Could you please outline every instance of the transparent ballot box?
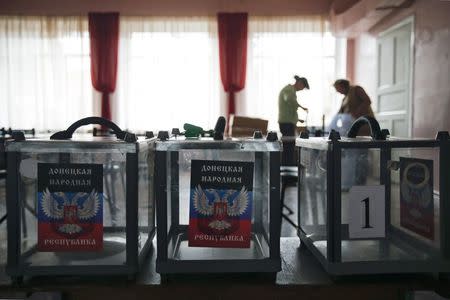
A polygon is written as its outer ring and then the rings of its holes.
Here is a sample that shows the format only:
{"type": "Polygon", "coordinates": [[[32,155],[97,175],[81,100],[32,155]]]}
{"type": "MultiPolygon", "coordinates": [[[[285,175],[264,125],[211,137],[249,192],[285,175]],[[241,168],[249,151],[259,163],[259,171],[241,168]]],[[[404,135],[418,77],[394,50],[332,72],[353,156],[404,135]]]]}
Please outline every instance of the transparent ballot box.
{"type": "Polygon", "coordinates": [[[153,153],[149,152],[150,139],[137,139],[135,135],[124,131],[108,120],[96,117],[89,117],[76,122],[65,131],[57,132],[48,139],[25,139],[23,135],[17,134],[12,141],[7,143],[7,166],[8,254],[6,271],[14,279],[21,280],[23,276],[44,275],[124,275],[133,278],[143,260],[150,249],[155,230],[153,186],[154,178],[154,162],[153,153]],[[92,124],[97,124],[111,128],[112,135],[99,137],[83,135],[72,135],[77,128],[92,124]]]}
{"type": "Polygon", "coordinates": [[[214,140],[210,138],[193,139],[182,137],[164,138],[160,131],[159,138],[152,146],[155,153],[155,186],[157,209],[157,252],[156,271],[162,274],[204,272],[208,273],[243,272],[277,272],[281,269],[280,252],[280,206],[279,202],[280,182],[279,168],[281,146],[275,133],[269,133],[266,140],[259,134],[256,138],[240,139],[214,140]]]}
{"type": "Polygon", "coordinates": [[[449,200],[450,144],[448,132],[439,132],[436,139],[402,139],[390,137],[387,130],[380,131],[378,124],[373,118],[362,118],[355,121],[346,138],[333,131],[328,138],[310,138],[304,135],[296,140],[296,145],[299,151],[299,181],[298,198],[299,212],[298,216],[299,226],[298,234],[302,245],[308,248],[331,275],[399,273],[445,273],[450,271],[450,205],[449,200]],[[371,137],[356,137],[355,134],[361,126],[368,124],[371,131],[371,137]]]}

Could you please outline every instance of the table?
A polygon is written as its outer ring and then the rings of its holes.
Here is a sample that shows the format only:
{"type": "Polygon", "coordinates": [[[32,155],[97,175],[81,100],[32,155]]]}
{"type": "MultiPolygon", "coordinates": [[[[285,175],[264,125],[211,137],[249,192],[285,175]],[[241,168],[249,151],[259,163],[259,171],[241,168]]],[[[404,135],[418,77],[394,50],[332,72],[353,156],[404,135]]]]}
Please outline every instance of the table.
{"type": "Polygon", "coordinates": [[[171,299],[175,298],[188,299],[308,299],[406,299],[413,290],[434,290],[448,297],[450,293],[450,285],[448,281],[436,279],[429,275],[395,275],[347,277],[334,281],[327,275],[311,253],[304,247],[299,247],[299,239],[295,237],[281,238],[282,271],[274,277],[252,274],[179,275],[161,280],[160,275],[155,272],[155,244],[145,266],[135,281],[128,281],[123,277],[110,277],[106,278],[92,277],[79,278],[75,277],[37,277],[25,280],[21,286],[13,286],[4,272],[4,266],[0,266],[0,299],[9,296],[19,296],[34,292],[53,291],[63,292],[64,299],[91,299],[95,300],[118,299],[171,299]]]}

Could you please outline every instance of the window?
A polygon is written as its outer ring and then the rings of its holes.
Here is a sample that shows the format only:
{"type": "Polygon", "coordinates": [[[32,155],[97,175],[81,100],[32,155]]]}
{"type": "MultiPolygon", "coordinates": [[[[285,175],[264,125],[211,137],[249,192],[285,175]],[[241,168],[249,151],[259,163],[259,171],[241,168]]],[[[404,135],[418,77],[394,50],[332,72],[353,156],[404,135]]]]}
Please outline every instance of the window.
{"type": "Polygon", "coordinates": [[[337,77],[342,77],[341,62],[336,60],[336,54],[339,53],[342,42],[336,40],[328,29],[328,23],[321,17],[250,17],[249,22],[248,67],[245,94],[245,104],[243,108],[246,115],[261,117],[269,120],[269,128],[278,130],[278,96],[281,89],[288,84],[294,82],[293,76],[296,74],[307,78],[311,88],[297,93],[298,100],[301,105],[309,108],[308,116],[299,108],[299,119],[307,119],[308,126],[321,126],[323,113],[327,121],[338,110],[340,97],[336,93],[332,85],[337,77]]]}
{"type": "Polygon", "coordinates": [[[173,127],[181,127],[185,123],[191,123],[208,128],[212,127],[220,113],[220,85],[217,40],[217,22],[215,18],[165,18],[143,17],[121,17],[118,77],[115,112],[120,125],[131,130],[169,130],[173,127]]]}
{"type": "Polygon", "coordinates": [[[93,114],[92,95],[92,90],[90,78],[90,69],[88,23],[86,17],[25,17],[1,16],[0,24],[0,127],[12,127],[16,129],[27,129],[34,128],[40,130],[53,130],[64,129],[76,120],[93,114]]]}

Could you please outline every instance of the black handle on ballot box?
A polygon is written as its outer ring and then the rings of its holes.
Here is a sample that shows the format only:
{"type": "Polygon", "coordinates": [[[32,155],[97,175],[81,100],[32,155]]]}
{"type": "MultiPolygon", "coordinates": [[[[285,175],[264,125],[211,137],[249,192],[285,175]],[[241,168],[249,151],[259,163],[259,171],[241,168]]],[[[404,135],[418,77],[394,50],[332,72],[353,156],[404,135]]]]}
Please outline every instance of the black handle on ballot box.
{"type": "Polygon", "coordinates": [[[370,133],[371,137],[375,140],[385,140],[386,137],[383,134],[380,128],[380,126],[378,122],[374,117],[368,116],[362,116],[353,122],[353,123],[347,134],[347,137],[351,138],[355,138],[360,128],[365,125],[368,125],[370,129],[370,133]]]}
{"type": "Polygon", "coordinates": [[[65,130],[54,133],[50,138],[52,140],[60,140],[71,139],[74,132],[80,127],[87,125],[91,125],[95,124],[107,127],[111,129],[118,139],[120,139],[126,142],[136,142],[137,140],[136,135],[132,133],[127,132],[120,129],[121,128],[111,121],[101,117],[87,117],[77,121],[71,125],[65,130]]]}

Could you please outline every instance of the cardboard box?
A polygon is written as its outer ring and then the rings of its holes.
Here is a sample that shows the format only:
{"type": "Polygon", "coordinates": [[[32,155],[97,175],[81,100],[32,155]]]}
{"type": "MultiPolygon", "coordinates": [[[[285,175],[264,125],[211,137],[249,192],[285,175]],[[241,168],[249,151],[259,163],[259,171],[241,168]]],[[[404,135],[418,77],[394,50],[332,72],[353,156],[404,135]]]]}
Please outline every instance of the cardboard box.
{"type": "Polygon", "coordinates": [[[229,132],[230,136],[235,137],[248,137],[253,136],[254,130],[260,130],[264,135],[267,134],[268,120],[261,119],[257,118],[253,118],[241,116],[231,115],[230,117],[229,132]]]}

